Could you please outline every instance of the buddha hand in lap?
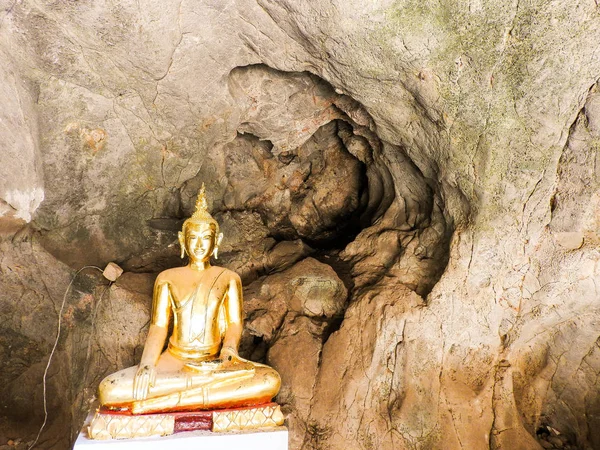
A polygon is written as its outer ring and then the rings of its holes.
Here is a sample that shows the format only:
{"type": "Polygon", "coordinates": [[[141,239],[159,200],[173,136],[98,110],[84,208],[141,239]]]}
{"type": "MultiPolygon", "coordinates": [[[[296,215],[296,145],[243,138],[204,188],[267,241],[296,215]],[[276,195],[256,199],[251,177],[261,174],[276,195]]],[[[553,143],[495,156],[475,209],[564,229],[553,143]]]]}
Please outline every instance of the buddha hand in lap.
{"type": "Polygon", "coordinates": [[[208,212],[203,186],[199,195],[194,215],[185,222],[179,236],[183,257],[185,252],[190,258],[187,266],[167,270],[160,273],[155,282],[151,322],[147,339],[139,366],[124,369],[105,378],[99,388],[99,400],[104,407],[115,409],[127,409],[136,414],[156,412],[239,407],[269,402],[279,392],[280,378],[276,371],[265,365],[251,362],[239,357],[237,350],[242,332],[242,290],[239,275],[227,269],[210,265],[210,257],[216,255],[221,238],[217,223],[208,212]],[[172,334],[169,339],[167,349],[163,352],[171,316],[174,322],[172,334]]]}

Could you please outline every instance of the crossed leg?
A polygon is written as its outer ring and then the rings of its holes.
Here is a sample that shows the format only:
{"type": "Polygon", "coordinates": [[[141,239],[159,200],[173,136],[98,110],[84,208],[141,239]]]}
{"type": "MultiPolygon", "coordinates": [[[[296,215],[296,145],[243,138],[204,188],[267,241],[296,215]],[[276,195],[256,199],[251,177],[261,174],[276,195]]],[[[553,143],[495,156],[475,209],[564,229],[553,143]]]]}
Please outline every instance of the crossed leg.
{"type": "Polygon", "coordinates": [[[280,378],[276,371],[262,364],[252,363],[254,370],[239,372],[224,372],[200,373],[188,370],[183,362],[166,351],[160,357],[156,367],[156,376],[154,385],[149,388],[147,399],[136,401],[133,397],[133,383],[138,367],[134,366],[112,374],[103,380],[99,388],[101,405],[112,407],[126,407],[136,414],[164,411],[171,411],[195,409],[210,409],[243,406],[268,402],[277,394],[280,386],[280,378]]]}

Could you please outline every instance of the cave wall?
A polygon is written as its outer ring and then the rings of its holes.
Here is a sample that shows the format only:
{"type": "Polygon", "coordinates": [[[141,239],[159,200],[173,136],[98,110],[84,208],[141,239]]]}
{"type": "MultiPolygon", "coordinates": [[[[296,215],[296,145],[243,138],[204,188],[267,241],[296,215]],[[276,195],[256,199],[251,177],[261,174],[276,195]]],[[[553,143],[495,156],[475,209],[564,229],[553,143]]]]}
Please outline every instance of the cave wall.
{"type": "Polygon", "coordinates": [[[431,5],[412,1],[344,2],[268,1],[18,1],[0,2],[0,136],[1,328],[0,436],[32,443],[44,418],[42,378],[47,371],[48,417],[38,448],[66,448],[81,425],[101,377],[139,360],[148,323],[152,283],[158,271],[181,263],[175,234],[191,211],[199,185],[206,183],[211,209],[226,235],[217,262],[239,272],[244,282],[246,325],[241,348],[243,355],[271,364],[282,374],[281,402],[290,428],[290,449],[492,448],[497,449],[540,448],[540,431],[553,426],[573,448],[600,448],[598,375],[600,371],[598,294],[598,178],[596,172],[600,124],[599,9],[594,2],[523,1],[487,3],[474,0],[431,5]],[[113,260],[127,271],[115,284],[108,284],[92,266],[102,267],[113,260]],[[61,335],[49,366],[60,316],[61,335]]]}

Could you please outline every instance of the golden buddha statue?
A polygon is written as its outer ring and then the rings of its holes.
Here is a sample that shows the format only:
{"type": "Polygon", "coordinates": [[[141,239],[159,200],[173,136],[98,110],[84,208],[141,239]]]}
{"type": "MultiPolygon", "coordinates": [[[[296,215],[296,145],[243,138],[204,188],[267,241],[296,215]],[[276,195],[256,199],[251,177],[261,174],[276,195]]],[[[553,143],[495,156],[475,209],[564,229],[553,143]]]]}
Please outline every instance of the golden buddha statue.
{"type": "Polygon", "coordinates": [[[268,403],[279,392],[280,378],[276,371],[265,365],[248,361],[238,356],[238,347],[242,333],[242,290],[240,278],[235,272],[209,264],[211,256],[217,257],[218,247],[222,239],[218,224],[208,212],[203,184],[200,191],[193,216],[185,221],[179,236],[182,258],[187,254],[189,258],[189,265],[163,271],[157,277],[154,288],[151,322],[140,364],[115,373],[102,380],[99,389],[99,399],[104,410],[123,411],[136,415],[141,414],[243,407],[268,403]],[[167,349],[163,352],[171,316],[174,320],[173,331],[169,339],[167,349]]]}

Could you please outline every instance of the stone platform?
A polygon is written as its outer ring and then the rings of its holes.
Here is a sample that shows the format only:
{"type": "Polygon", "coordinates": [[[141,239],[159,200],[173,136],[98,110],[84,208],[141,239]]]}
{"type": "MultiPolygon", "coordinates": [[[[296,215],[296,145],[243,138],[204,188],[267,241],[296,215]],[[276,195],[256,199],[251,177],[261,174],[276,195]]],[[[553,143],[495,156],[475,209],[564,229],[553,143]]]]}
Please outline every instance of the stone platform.
{"type": "Polygon", "coordinates": [[[86,429],[88,437],[95,440],[124,439],[170,435],[176,433],[188,431],[201,431],[224,432],[280,427],[285,420],[279,406],[276,402],[248,407],[207,411],[199,411],[179,412],[133,415],[126,411],[114,411],[101,408],[97,410],[86,429]]]}
{"type": "Polygon", "coordinates": [[[260,430],[240,432],[219,433],[207,431],[197,431],[183,432],[163,437],[152,437],[116,440],[95,440],[88,438],[86,429],[82,431],[75,443],[73,450],[162,450],[166,449],[189,450],[230,450],[234,449],[255,450],[288,450],[288,432],[285,427],[280,426],[269,430],[260,430]]]}
{"type": "Polygon", "coordinates": [[[227,450],[240,448],[246,450],[288,450],[288,432],[286,427],[282,426],[283,417],[278,404],[270,403],[253,407],[207,411],[182,412],[163,414],[132,415],[125,412],[117,412],[100,409],[89,416],[74,445],[74,450],[149,450],[171,448],[182,450],[227,450]],[[96,433],[95,439],[90,438],[90,433],[96,433]]]}

